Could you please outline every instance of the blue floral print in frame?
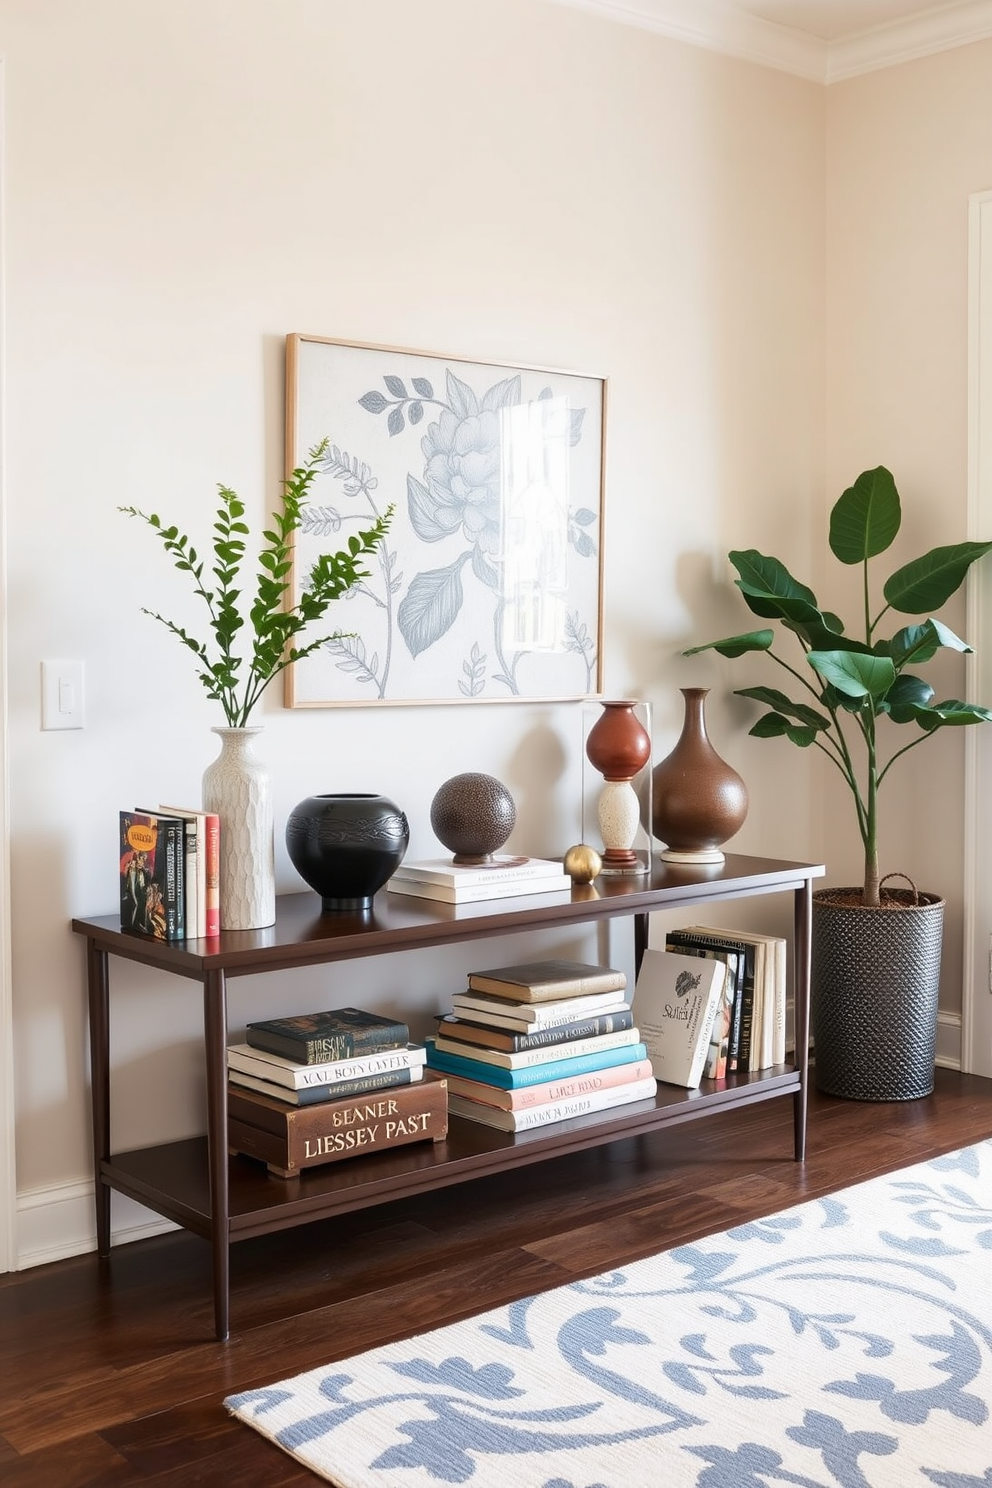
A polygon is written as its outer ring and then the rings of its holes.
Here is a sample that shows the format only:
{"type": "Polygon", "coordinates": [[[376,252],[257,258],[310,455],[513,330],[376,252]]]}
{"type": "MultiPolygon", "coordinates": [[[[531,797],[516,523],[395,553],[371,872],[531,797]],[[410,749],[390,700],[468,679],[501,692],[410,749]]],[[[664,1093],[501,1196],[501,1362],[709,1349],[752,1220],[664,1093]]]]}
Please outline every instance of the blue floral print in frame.
{"type": "Polygon", "coordinates": [[[601,692],[601,616],[605,382],[602,378],[521,366],[516,367],[294,334],[287,338],[287,460],[291,470],[326,436],[329,443],[294,545],[294,593],[320,552],[336,548],[392,505],[394,521],[366,579],[350,589],[329,618],[342,635],[287,671],[287,706],[579,699],[601,692]]]}

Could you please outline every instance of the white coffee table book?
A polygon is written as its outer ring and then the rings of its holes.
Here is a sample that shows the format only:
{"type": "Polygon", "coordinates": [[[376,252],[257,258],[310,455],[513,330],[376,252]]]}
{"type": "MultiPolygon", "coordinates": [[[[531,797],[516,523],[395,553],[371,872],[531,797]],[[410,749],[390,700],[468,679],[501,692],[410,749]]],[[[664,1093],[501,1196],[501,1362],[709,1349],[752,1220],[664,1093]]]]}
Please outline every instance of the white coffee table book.
{"type": "Polygon", "coordinates": [[[664,950],[649,949],[645,950],[636,981],[633,1002],[634,1018],[648,1051],[656,1078],[664,1082],[694,1089],[700,1084],[715,1019],[720,1006],[725,974],[724,963],[664,950]]]}

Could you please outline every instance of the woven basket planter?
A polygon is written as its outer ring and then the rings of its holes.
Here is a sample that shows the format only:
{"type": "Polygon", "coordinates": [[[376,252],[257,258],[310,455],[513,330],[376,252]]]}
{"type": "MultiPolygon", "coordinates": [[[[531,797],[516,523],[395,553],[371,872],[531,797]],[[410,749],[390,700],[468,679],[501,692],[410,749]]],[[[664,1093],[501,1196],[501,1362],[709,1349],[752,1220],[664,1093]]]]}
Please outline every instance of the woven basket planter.
{"type": "Polygon", "coordinates": [[[812,1021],[816,1086],[823,1092],[855,1100],[893,1101],[917,1099],[933,1092],[939,982],[944,900],[912,889],[882,889],[882,908],[867,907],[860,903],[860,889],[842,888],[814,892],[812,931],[812,1021]]]}

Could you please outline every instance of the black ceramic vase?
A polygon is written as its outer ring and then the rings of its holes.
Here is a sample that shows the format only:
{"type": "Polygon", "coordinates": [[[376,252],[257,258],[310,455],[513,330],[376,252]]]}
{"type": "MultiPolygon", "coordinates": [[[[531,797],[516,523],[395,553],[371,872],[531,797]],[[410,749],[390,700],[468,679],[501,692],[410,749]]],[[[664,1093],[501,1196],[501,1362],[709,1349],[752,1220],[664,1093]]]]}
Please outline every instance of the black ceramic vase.
{"type": "Polygon", "coordinates": [[[291,862],[305,882],[320,895],[324,911],[369,909],[376,891],[382,887],[402,861],[410,837],[406,816],[394,802],[377,794],[342,793],[311,796],[297,805],[290,814],[286,826],[286,845],[291,862]]]}

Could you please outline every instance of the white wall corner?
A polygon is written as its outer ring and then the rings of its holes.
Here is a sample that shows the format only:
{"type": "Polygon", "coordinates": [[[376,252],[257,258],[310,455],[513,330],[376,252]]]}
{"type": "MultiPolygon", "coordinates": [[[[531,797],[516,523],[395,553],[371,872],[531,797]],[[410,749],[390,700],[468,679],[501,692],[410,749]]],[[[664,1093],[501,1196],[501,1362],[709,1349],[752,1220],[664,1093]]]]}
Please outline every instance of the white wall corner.
{"type": "MultiPolygon", "coordinates": [[[[73,1182],[39,1188],[19,1195],[16,1204],[16,1261],[14,1269],[21,1270],[96,1251],[94,1190],[92,1182],[73,1182]]],[[[112,1244],[116,1246],[178,1228],[173,1222],[164,1219],[124,1196],[116,1194],[112,1196],[113,1209],[112,1244]]]]}

